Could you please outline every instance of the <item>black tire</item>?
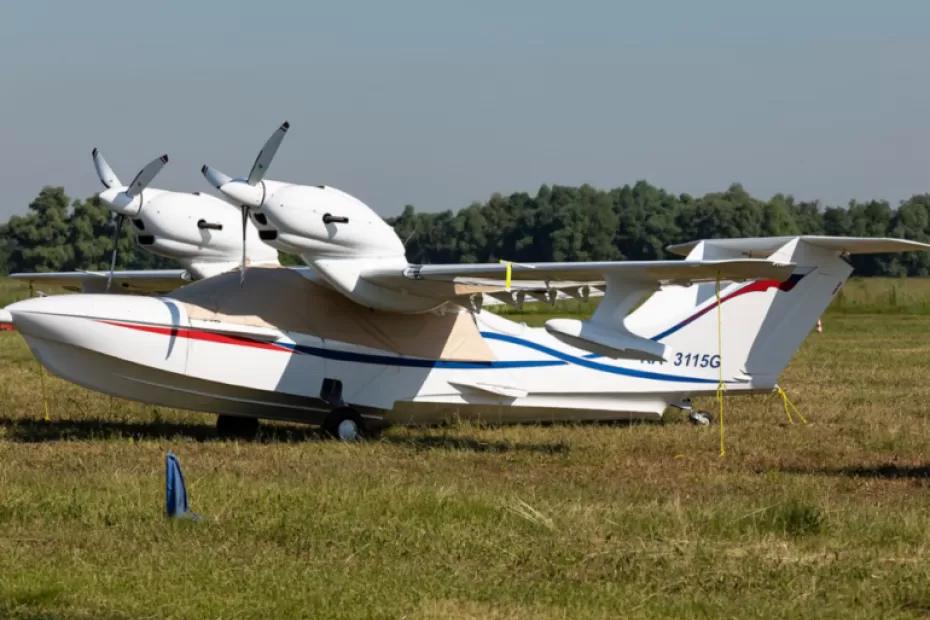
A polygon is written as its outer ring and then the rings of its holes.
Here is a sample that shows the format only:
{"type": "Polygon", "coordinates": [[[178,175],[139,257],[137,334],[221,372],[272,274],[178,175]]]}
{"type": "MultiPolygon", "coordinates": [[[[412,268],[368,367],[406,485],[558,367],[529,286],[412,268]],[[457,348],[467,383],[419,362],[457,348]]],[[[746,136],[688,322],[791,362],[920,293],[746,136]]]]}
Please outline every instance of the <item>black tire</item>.
{"type": "Polygon", "coordinates": [[[257,418],[226,415],[218,415],[216,425],[218,435],[225,438],[233,438],[254,439],[258,433],[260,422],[257,418]]]}
{"type": "Polygon", "coordinates": [[[364,423],[358,412],[350,407],[340,407],[330,412],[326,417],[322,425],[322,430],[326,436],[348,442],[355,441],[365,438],[367,435],[364,423]],[[342,431],[339,430],[343,422],[353,422],[355,431],[353,437],[347,437],[345,426],[342,431]]]}

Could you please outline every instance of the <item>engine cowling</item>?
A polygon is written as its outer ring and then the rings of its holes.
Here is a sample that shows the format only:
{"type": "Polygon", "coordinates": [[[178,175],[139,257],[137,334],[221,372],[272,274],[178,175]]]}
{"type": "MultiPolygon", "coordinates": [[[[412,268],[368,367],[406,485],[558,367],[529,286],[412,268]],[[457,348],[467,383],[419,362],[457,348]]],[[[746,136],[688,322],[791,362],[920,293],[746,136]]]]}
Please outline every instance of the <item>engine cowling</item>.
{"type": "Polygon", "coordinates": [[[392,228],[368,206],[354,197],[333,187],[280,184],[268,181],[271,191],[256,213],[265,215],[269,226],[278,233],[275,242],[283,249],[298,254],[309,262],[322,258],[395,258],[404,256],[404,246],[392,228]]]}

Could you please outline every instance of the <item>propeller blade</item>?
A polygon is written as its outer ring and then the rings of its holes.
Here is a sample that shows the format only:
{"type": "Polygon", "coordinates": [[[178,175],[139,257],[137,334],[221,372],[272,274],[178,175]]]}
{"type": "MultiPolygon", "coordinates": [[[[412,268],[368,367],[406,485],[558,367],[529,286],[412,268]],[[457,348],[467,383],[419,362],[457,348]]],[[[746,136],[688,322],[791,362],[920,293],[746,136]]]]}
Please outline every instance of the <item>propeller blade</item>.
{"type": "Polygon", "coordinates": [[[116,263],[118,251],[118,244],[125,215],[119,213],[117,216],[113,240],[113,244],[111,256],[111,263],[106,286],[106,292],[109,292],[111,285],[116,263]]]}
{"type": "Polygon", "coordinates": [[[92,157],[98,177],[103,185],[107,188],[121,187],[122,184],[97,148],[92,149],[92,157]]]}
{"type": "Polygon", "coordinates": [[[246,270],[246,250],[247,226],[249,215],[249,210],[247,206],[241,206],[242,222],[242,252],[240,278],[240,288],[244,285],[246,270]]]}
{"type": "Polygon", "coordinates": [[[127,188],[126,193],[129,197],[134,197],[143,191],[161,170],[168,161],[168,155],[164,155],[151,161],[143,168],[139,172],[127,188]]]}
{"type": "Polygon", "coordinates": [[[211,185],[218,189],[219,189],[224,185],[232,181],[233,179],[227,175],[207,165],[202,165],[201,172],[211,185]]]}
{"type": "Polygon", "coordinates": [[[258,155],[254,163],[247,179],[248,185],[256,185],[264,176],[276,152],[289,128],[289,124],[286,120],[270,137],[258,155]]]}

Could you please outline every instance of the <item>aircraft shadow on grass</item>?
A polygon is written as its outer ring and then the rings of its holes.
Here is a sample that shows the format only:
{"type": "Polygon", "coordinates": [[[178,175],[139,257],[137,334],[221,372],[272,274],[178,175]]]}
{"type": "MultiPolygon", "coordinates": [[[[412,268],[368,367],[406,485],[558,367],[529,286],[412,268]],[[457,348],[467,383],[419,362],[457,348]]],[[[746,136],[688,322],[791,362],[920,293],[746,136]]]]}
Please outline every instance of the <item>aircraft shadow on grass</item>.
{"type": "Polygon", "coordinates": [[[891,463],[838,467],[796,467],[784,468],[780,471],[793,474],[800,474],[849,477],[854,478],[867,478],[891,480],[902,479],[920,480],[925,479],[930,481],[930,464],[906,465],[891,463]]]}
{"type": "MultiPolygon", "coordinates": [[[[7,440],[25,443],[35,443],[72,440],[163,439],[183,437],[201,441],[224,441],[213,426],[174,422],[131,422],[100,419],[68,420],[28,420],[0,417],[0,428],[7,440]]],[[[471,437],[445,434],[439,435],[416,434],[400,436],[385,435],[371,441],[380,442],[416,450],[439,449],[443,450],[493,453],[524,452],[544,454],[563,454],[569,452],[569,446],[564,442],[514,442],[495,440],[481,440],[471,437]]],[[[250,441],[260,443],[326,441],[317,428],[294,426],[263,425],[255,438],[237,438],[241,441],[250,441]]]]}
{"type": "MultiPolygon", "coordinates": [[[[15,419],[0,416],[0,426],[6,439],[26,443],[35,443],[67,440],[160,439],[183,437],[201,441],[215,441],[223,439],[212,425],[168,422],[131,422],[100,419],[66,420],[54,420],[48,421],[15,419]]],[[[262,428],[258,435],[245,441],[268,442],[319,440],[319,433],[314,429],[309,428],[268,426],[262,428]]]]}
{"type": "Polygon", "coordinates": [[[400,437],[390,436],[383,436],[378,440],[387,443],[422,450],[443,449],[441,450],[493,453],[523,452],[543,454],[566,454],[570,451],[568,444],[563,442],[540,442],[536,443],[524,442],[492,441],[480,440],[471,437],[448,435],[417,435],[400,437]]]}

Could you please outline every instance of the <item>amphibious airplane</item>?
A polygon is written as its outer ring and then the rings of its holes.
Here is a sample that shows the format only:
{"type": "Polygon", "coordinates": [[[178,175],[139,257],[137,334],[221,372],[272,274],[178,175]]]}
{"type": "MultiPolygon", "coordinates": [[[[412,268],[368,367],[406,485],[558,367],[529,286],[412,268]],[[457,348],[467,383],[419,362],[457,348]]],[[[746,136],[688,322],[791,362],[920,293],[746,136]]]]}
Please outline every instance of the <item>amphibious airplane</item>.
{"type": "Polygon", "coordinates": [[[332,187],[299,185],[263,179],[288,126],[283,124],[268,142],[247,177],[232,178],[204,165],[205,177],[258,228],[260,238],[273,247],[299,255],[309,268],[248,267],[196,281],[161,297],[85,294],[32,298],[6,307],[37,358],[56,375],[102,392],[161,405],[218,413],[220,428],[242,430],[260,417],[320,424],[331,434],[347,441],[388,424],[434,423],[456,417],[498,422],[658,418],[669,405],[688,409],[691,396],[714,393],[721,382],[731,394],[771,390],[784,367],[852,270],[845,257],[855,253],[930,250],[930,246],[905,240],[806,236],[697,241],[669,248],[685,260],[518,264],[410,265],[395,231],[358,199],[332,187]],[[576,290],[595,282],[606,286],[605,296],[589,320],[552,319],[542,328],[531,328],[482,310],[475,296],[481,293],[505,294],[520,280],[542,281],[554,290],[576,290]]]}

